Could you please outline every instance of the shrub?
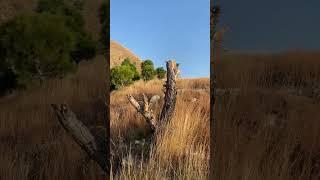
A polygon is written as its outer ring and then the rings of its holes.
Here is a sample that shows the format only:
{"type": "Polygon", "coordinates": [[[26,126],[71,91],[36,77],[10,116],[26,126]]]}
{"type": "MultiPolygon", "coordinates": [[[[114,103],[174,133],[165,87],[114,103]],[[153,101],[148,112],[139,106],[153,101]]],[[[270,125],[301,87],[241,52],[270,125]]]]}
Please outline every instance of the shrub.
{"type": "Polygon", "coordinates": [[[37,12],[42,13],[47,13],[59,15],[63,16],[65,19],[65,23],[73,32],[75,36],[76,44],[76,49],[72,52],[72,56],[73,60],[77,63],[84,59],[90,59],[95,57],[97,50],[97,43],[92,37],[92,36],[85,31],[85,22],[81,13],[76,7],[69,6],[62,0],[39,0],[37,8],[37,12]]]}
{"type": "Polygon", "coordinates": [[[142,70],[141,74],[143,78],[144,81],[148,81],[153,79],[155,77],[156,73],[155,71],[153,62],[150,60],[144,60],[146,61],[142,62],[141,67],[141,72],[142,70]]]}
{"type": "Polygon", "coordinates": [[[118,66],[114,68],[111,69],[111,90],[116,90],[124,86],[126,86],[133,83],[134,73],[130,67],[130,66],[125,65],[123,66],[118,66]]]}
{"type": "Polygon", "coordinates": [[[140,75],[136,68],[135,64],[131,63],[130,58],[126,58],[122,63],[121,65],[111,69],[111,90],[116,90],[124,86],[125,86],[132,84],[134,80],[135,81],[140,79],[140,75]]]}
{"type": "Polygon", "coordinates": [[[98,47],[97,42],[93,40],[92,36],[89,34],[83,34],[77,41],[76,45],[76,49],[71,53],[72,55],[73,60],[77,63],[84,59],[90,59],[96,56],[97,49],[98,47]]]}
{"type": "Polygon", "coordinates": [[[62,77],[75,68],[70,56],[70,52],[74,50],[75,46],[75,36],[65,24],[64,18],[60,16],[44,13],[42,14],[22,15],[0,26],[0,51],[3,56],[1,60],[2,68],[2,78],[6,79],[7,84],[14,84],[19,87],[24,87],[33,80],[37,79],[42,80],[46,78],[57,77],[62,77]],[[9,76],[11,78],[5,78],[9,76]]]}
{"type": "Polygon", "coordinates": [[[65,17],[66,19],[67,25],[75,31],[79,32],[83,32],[84,29],[83,28],[85,24],[85,22],[82,16],[80,11],[77,8],[69,6],[63,1],[65,0],[39,0],[36,11],[39,13],[43,13],[44,12],[52,14],[61,15],[65,17]]]}
{"type": "Polygon", "coordinates": [[[142,67],[145,66],[154,66],[153,62],[151,61],[153,60],[146,60],[142,63],[142,67]]]}
{"type": "Polygon", "coordinates": [[[157,78],[160,79],[164,79],[166,76],[166,70],[162,67],[158,67],[156,70],[157,78]]]}
{"type": "Polygon", "coordinates": [[[122,63],[121,65],[124,66],[129,66],[130,68],[134,73],[133,81],[141,80],[140,79],[140,75],[137,69],[135,64],[131,63],[130,58],[126,58],[122,63]]]}

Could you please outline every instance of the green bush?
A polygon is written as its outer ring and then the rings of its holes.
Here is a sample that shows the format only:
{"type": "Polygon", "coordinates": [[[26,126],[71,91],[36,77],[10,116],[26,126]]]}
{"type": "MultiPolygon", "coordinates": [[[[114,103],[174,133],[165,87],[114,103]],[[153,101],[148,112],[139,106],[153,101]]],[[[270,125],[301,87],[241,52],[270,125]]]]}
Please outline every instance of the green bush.
{"type": "Polygon", "coordinates": [[[125,58],[121,65],[124,66],[129,66],[130,68],[134,73],[133,81],[141,80],[139,79],[141,78],[139,73],[137,69],[135,64],[131,63],[130,58],[126,58],[126,60],[125,58]]]}
{"type": "Polygon", "coordinates": [[[80,10],[75,7],[66,4],[64,0],[39,0],[37,8],[37,12],[42,13],[47,13],[64,16],[66,26],[70,28],[73,32],[76,42],[76,49],[72,52],[72,56],[73,60],[77,63],[84,59],[90,59],[96,56],[98,42],[95,41],[90,34],[85,31],[85,22],[81,13],[80,10]]]}
{"type": "Polygon", "coordinates": [[[111,90],[116,90],[124,86],[125,86],[132,84],[134,80],[135,81],[140,79],[140,75],[136,68],[135,64],[131,63],[130,58],[126,58],[122,63],[120,66],[115,67],[111,69],[111,90]]]}
{"type": "Polygon", "coordinates": [[[118,66],[114,68],[111,69],[111,90],[116,90],[124,86],[126,86],[132,84],[134,76],[134,73],[130,67],[131,66],[124,65],[126,66],[118,66]]]}
{"type": "Polygon", "coordinates": [[[75,68],[74,64],[71,59],[70,54],[75,48],[76,43],[74,34],[70,30],[65,24],[65,20],[62,16],[43,13],[42,14],[22,15],[0,26],[0,51],[2,55],[1,64],[2,78],[6,78],[7,84],[13,84],[18,87],[24,87],[32,81],[37,79],[40,80],[53,77],[62,77],[75,68]]]}
{"type": "Polygon", "coordinates": [[[39,13],[43,13],[43,12],[52,14],[61,15],[65,17],[66,19],[67,25],[75,31],[79,32],[83,32],[84,29],[83,28],[85,24],[85,22],[80,11],[77,8],[67,5],[64,0],[39,0],[36,11],[39,13]]]}
{"type": "Polygon", "coordinates": [[[141,74],[144,81],[148,81],[153,79],[155,77],[156,73],[155,71],[153,62],[150,60],[144,60],[146,61],[142,62],[141,67],[141,74]]]}
{"type": "Polygon", "coordinates": [[[164,79],[166,76],[166,70],[162,67],[158,67],[156,70],[157,78],[160,79],[164,79]]]}
{"type": "Polygon", "coordinates": [[[71,53],[73,60],[77,63],[84,59],[90,59],[96,56],[97,48],[98,48],[98,44],[97,42],[93,40],[92,36],[89,34],[83,34],[77,41],[76,45],[76,49],[71,53]]]}

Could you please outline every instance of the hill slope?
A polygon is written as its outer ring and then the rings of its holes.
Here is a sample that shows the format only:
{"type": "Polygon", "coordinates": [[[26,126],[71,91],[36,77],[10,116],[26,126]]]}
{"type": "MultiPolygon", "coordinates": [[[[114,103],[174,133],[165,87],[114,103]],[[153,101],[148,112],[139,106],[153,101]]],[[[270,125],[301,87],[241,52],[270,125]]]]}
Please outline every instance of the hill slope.
{"type": "Polygon", "coordinates": [[[121,45],[115,41],[111,40],[110,43],[110,62],[111,68],[115,66],[120,65],[125,58],[130,58],[132,62],[136,64],[137,69],[140,70],[140,67],[141,61],[139,57],[133,53],[127,48],[121,45]]]}

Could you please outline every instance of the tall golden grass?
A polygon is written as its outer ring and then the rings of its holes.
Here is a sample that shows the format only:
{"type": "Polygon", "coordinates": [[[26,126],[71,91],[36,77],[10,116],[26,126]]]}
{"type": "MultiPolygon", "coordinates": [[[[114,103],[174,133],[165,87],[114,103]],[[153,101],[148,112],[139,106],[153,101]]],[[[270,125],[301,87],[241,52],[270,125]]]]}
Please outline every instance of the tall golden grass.
{"type": "MultiPolygon", "coordinates": [[[[141,94],[144,93],[148,96],[157,95],[163,95],[162,89],[164,81],[158,80],[153,80],[146,83],[142,81],[138,82],[133,85],[111,93],[111,100],[110,105],[111,117],[110,124],[112,146],[111,147],[113,161],[112,166],[114,173],[111,179],[207,179],[209,170],[209,144],[210,140],[209,117],[210,112],[209,101],[209,78],[203,78],[201,79],[183,79],[179,80],[177,85],[179,90],[177,97],[176,108],[174,116],[165,129],[164,133],[158,136],[156,145],[152,145],[148,138],[145,121],[137,111],[131,106],[126,98],[126,94],[130,94],[139,99],[141,94]],[[191,102],[193,98],[197,98],[195,102],[191,102]]],[[[163,102],[161,101],[155,111],[159,113],[163,102]]]]}
{"type": "Polygon", "coordinates": [[[239,88],[244,92],[237,96],[226,95],[221,100],[221,111],[215,108],[216,122],[216,153],[214,165],[212,169],[214,175],[213,179],[236,179],[240,180],[273,179],[289,180],[294,179],[303,180],[320,178],[320,116],[319,112],[320,102],[310,97],[290,95],[286,93],[275,93],[278,89],[295,88],[319,88],[320,69],[319,52],[288,52],[271,55],[245,55],[231,54],[225,55],[217,65],[217,80],[219,88],[239,88]],[[267,92],[247,91],[252,88],[264,88],[267,92]]]}
{"type": "Polygon", "coordinates": [[[50,107],[50,103],[67,103],[76,114],[80,120],[90,127],[99,126],[103,126],[106,119],[105,107],[104,103],[105,99],[106,85],[105,81],[106,79],[105,64],[105,58],[99,55],[94,61],[80,63],[77,73],[64,79],[58,80],[50,80],[46,82],[40,87],[34,87],[22,92],[17,92],[9,97],[1,97],[0,104],[0,179],[8,180],[43,179],[53,180],[62,179],[103,179],[105,178],[98,166],[93,162],[84,163],[85,154],[65,131],[59,123],[55,115],[50,107]]]}

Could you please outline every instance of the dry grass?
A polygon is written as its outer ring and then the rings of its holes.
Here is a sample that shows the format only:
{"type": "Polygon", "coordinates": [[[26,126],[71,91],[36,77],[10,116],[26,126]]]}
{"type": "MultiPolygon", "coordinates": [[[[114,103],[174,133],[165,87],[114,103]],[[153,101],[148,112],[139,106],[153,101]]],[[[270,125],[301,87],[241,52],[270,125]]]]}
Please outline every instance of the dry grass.
{"type": "MultiPolygon", "coordinates": [[[[105,99],[106,85],[105,58],[99,55],[94,61],[81,63],[76,74],[61,80],[51,80],[47,82],[40,87],[34,87],[22,92],[16,92],[12,95],[4,97],[0,97],[0,179],[10,180],[43,179],[105,179],[105,175],[102,175],[98,166],[93,162],[84,163],[85,158],[85,154],[78,146],[66,133],[58,122],[50,107],[50,103],[66,103],[70,105],[72,110],[74,110],[80,120],[90,127],[103,126],[106,119],[105,107],[104,103],[105,99]]],[[[0,24],[19,14],[32,12],[36,6],[37,0],[0,0],[0,24]]],[[[101,28],[98,15],[102,0],[84,0],[83,13],[86,24],[86,28],[97,39],[100,35],[101,28]]]]}
{"type": "Polygon", "coordinates": [[[221,99],[223,108],[220,112],[217,108],[215,111],[217,118],[216,126],[217,142],[215,146],[217,151],[213,168],[214,174],[214,179],[243,179],[247,180],[266,179],[277,179],[286,180],[297,179],[301,180],[310,179],[320,179],[320,124],[319,113],[320,103],[316,99],[305,96],[292,96],[285,93],[279,94],[274,94],[275,90],[290,88],[307,88],[311,89],[319,87],[320,70],[319,53],[301,52],[288,52],[274,55],[243,55],[231,54],[224,56],[217,66],[217,76],[218,86],[224,88],[240,88],[245,92],[237,96],[225,96],[221,99]],[[249,90],[256,87],[268,89],[269,93],[261,93],[249,90]]]}
{"type": "MultiPolygon", "coordinates": [[[[159,80],[155,80],[145,83],[141,81],[123,89],[111,93],[111,118],[110,122],[113,158],[113,169],[119,168],[117,174],[114,174],[113,179],[206,179],[208,176],[209,164],[209,144],[210,140],[209,119],[210,110],[209,105],[209,79],[183,79],[178,81],[178,89],[184,90],[178,93],[175,114],[173,118],[166,128],[165,132],[159,137],[157,137],[158,141],[156,146],[150,146],[148,139],[148,134],[145,129],[146,126],[145,121],[128,102],[126,98],[126,94],[131,94],[137,98],[143,93],[149,96],[156,94],[161,95],[163,94],[161,89],[164,82],[159,80]],[[197,102],[191,102],[192,98],[197,98],[197,102]],[[118,165],[121,161],[122,165],[118,165]]],[[[159,113],[162,102],[156,110],[159,113]]]]}
{"type": "Polygon", "coordinates": [[[103,126],[106,117],[104,104],[106,87],[105,79],[106,75],[105,68],[105,60],[101,55],[91,62],[87,62],[81,63],[77,73],[65,79],[59,80],[51,80],[47,82],[41,87],[35,87],[23,92],[17,92],[13,96],[0,98],[0,179],[10,180],[29,179],[50,179],[54,180],[61,179],[104,179],[99,168],[94,162],[84,163],[85,154],[64,130],[57,120],[50,107],[50,103],[61,103],[66,102],[77,115],[80,120],[90,127],[99,126],[103,126]],[[84,165],[88,166],[87,171],[84,165]]]}

